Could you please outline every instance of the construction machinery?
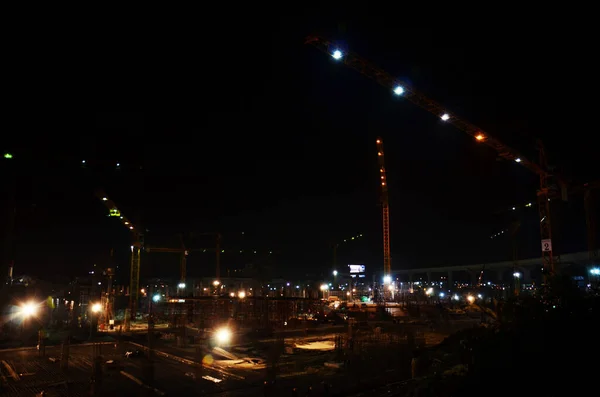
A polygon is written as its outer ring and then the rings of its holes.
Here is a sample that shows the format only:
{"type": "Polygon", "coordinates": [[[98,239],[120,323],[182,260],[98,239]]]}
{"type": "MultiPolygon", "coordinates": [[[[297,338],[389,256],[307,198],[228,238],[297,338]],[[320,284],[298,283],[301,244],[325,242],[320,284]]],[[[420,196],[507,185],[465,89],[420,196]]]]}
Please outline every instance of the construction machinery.
{"type": "Polygon", "coordinates": [[[383,228],[383,253],[384,275],[384,286],[391,283],[391,259],[389,217],[389,208],[388,187],[387,180],[384,157],[383,141],[381,138],[377,138],[376,142],[377,146],[377,150],[381,189],[382,224],[383,228]]]}
{"type": "MultiPolygon", "coordinates": [[[[393,76],[352,52],[342,50],[329,41],[319,36],[308,36],[304,42],[313,46],[332,57],[335,61],[340,62],[362,74],[388,89],[395,95],[404,97],[416,105],[438,117],[444,122],[452,125],[472,137],[477,142],[490,147],[496,152],[499,158],[517,163],[539,176],[539,188],[537,192],[537,199],[540,223],[543,269],[546,276],[555,272],[552,239],[550,201],[556,199],[567,200],[569,192],[568,184],[565,178],[555,173],[548,165],[544,146],[538,141],[537,148],[539,152],[539,159],[538,163],[531,161],[516,150],[506,145],[482,129],[461,118],[447,109],[443,106],[414,89],[409,85],[400,81],[393,76]]],[[[588,208],[588,228],[592,228],[592,219],[591,208],[588,208]]],[[[590,241],[595,240],[594,232],[588,231],[590,241]]],[[[591,190],[591,186],[586,189],[591,190]]]]}
{"type": "Polygon", "coordinates": [[[141,258],[141,252],[144,246],[144,233],[137,227],[121,212],[113,201],[109,199],[105,192],[98,188],[95,193],[98,198],[102,201],[109,211],[109,216],[117,218],[121,221],[123,225],[129,229],[131,233],[131,249],[130,272],[129,303],[129,307],[126,311],[125,316],[125,327],[128,331],[131,325],[131,321],[136,318],[140,290],[139,286],[141,258]]]}
{"type": "Polygon", "coordinates": [[[171,248],[148,246],[144,247],[147,253],[155,252],[170,253],[176,253],[180,255],[180,284],[186,284],[187,266],[187,256],[193,251],[200,251],[205,252],[209,250],[214,250],[216,257],[216,279],[218,280],[220,276],[220,265],[221,243],[222,238],[220,233],[203,233],[195,235],[215,235],[215,248],[203,248],[191,249],[187,248],[185,242],[183,234],[179,234],[180,248],[171,248]]]}
{"type": "Polygon", "coordinates": [[[333,254],[333,270],[335,271],[337,268],[337,251],[341,244],[343,244],[356,240],[363,237],[363,233],[359,233],[361,234],[344,239],[340,242],[335,242],[337,243],[332,244],[333,254]]]}

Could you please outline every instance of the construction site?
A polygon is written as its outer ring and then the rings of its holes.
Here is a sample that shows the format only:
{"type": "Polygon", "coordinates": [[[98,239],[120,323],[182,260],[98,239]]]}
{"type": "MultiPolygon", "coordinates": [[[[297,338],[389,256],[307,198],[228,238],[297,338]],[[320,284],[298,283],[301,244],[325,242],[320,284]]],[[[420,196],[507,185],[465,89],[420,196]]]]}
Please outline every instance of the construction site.
{"type": "MultiPolygon", "coordinates": [[[[463,376],[473,364],[471,341],[491,337],[518,315],[533,301],[555,309],[562,302],[553,291],[554,280],[559,276],[580,277],[580,290],[589,295],[598,294],[599,258],[595,207],[600,180],[577,185],[549,165],[543,142],[537,144],[539,156],[535,162],[353,52],[341,50],[323,37],[309,36],[305,42],[323,52],[333,62],[347,66],[386,88],[391,94],[410,101],[494,152],[498,158],[534,173],[540,179],[535,191],[537,201],[522,206],[538,208],[540,258],[520,258],[516,248],[520,223],[516,220],[500,232],[511,236],[512,257],[500,264],[479,265],[468,281],[452,279],[453,272],[463,271],[461,266],[440,270],[448,275],[430,276],[436,268],[426,269],[427,279],[412,279],[419,269],[394,269],[386,156],[395,156],[394,152],[384,152],[384,136],[378,136],[370,149],[377,154],[376,170],[380,201],[382,262],[367,277],[364,266],[356,271],[338,267],[336,256],[337,243],[333,245],[333,265],[319,276],[309,280],[287,280],[262,276],[259,261],[235,274],[223,270],[224,238],[221,232],[179,233],[176,245],[158,246],[148,244],[148,231],[129,217],[104,189],[96,189],[95,196],[106,208],[109,217],[129,231],[131,240],[122,242],[130,251],[127,285],[114,285],[115,269],[111,266],[90,271],[90,280],[72,282],[61,294],[49,297],[49,310],[41,303],[34,308],[22,306],[16,316],[23,320],[9,330],[26,334],[27,320],[33,316],[57,327],[46,335],[40,330],[31,331],[38,345],[18,354],[0,350],[1,376],[11,395],[24,395],[22,391],[40,393],[48,389],[48,378],[57,378],[55,387],[68,389],[72,383],[80,386],[92,371],[94,388],[118,395],[146,391],[160,395],[203,392],[218,395],[297,395],[310,392],[314,395],[408,395],[409,383],[426,376],[463,376]],[[552,212],[568,201],[583,199],[588,253],[564,253],[563,260],[552,244],[556,226],[552,221],[552,212]],[[139,279],[146,257],[157,254],[175,254],[179,265],[169,280],[155,278],[139,279]],[[193,278],[188,276],[188,256],[201,252],[210,255],[214,271],[209,277],[193,278]],[[485,272],[508,270],[510,276],[493,279],[485,272]],[[119,390],[120,375],[132,380],[135,385],[119,390]],[[579,266],[585,274],[571,274],[567,265],[579,266]],[[528,268],[539,270],[539,276],[523,277],[528,268]],[[31,373],[45,374],[43,380],[26,376],[31,373]]],[[[12,261],[8,276],[10,286],[14,286],[12,261]]],[[[241,253],[246,247],[226,248],[241,253]]]]}

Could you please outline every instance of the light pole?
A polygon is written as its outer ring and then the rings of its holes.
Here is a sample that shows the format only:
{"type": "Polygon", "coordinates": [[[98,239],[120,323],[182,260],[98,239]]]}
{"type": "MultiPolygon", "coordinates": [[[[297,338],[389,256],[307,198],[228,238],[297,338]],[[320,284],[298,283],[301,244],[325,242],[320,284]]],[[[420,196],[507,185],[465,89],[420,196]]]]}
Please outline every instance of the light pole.
{"type": "Polygon", "coordinates": [[[591,276],[590,279],[590,283],[593,287],[593,284],[591,279],[594,278],[595,278],[596,283],[595,287],[597,288],[600,280],[600,268],[591,268],[589,272],[591,276]]]}
{"type": "Polygon", "coordinates": [[[25,331],[25,324],[27,319],[36,316],[38,312],[38,309],[39,305],[33,302],[28,302],[23,304],[22,304],[19,309],[18,313],[22,319],[22,333],[26,332],[25,331]]]}
{"type": "Polygon", "coordinates": [[[94,332],[94,320],[97,319],[97,315],[102,311],[102,304],[100,303],[93,303],[90,307],[90,334],[89,338],[92,339],[94,332]]]}
{"type": "Polygon", "coordinates": [[[520,283],[521,273],[517,272],[515,272],[513,273],[514,283],[514,292],[515,296],[519,296],[520,292],[520,283]]]}
{"type": "Polygon", "coordinates": [[[325,300],[325,292],[328,291],[328,287],[329,288],[327,284],[322,284],[320,287],[320,289],[323,293],[323,300],[325,300]]]}

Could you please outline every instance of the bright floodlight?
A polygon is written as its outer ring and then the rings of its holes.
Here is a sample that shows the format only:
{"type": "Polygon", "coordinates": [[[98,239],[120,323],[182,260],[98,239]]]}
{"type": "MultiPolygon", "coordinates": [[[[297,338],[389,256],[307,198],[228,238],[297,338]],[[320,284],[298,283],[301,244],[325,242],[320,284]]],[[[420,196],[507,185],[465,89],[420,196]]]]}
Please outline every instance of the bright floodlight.
{"type": "Polygon", "coordinates": [[[152,299],[155,303],[160,301],[161,297],[159,294],[157,294],[153,296],[152,299]]]}
{"type": "Polygon", "coordinates": [[[594,268],[590,270],[590,273],[594,275],[600,275],[600,269],[598,268],[594,268]]]}
{"type": "Polygon", "coordinates": [[[439,294],[440,298],[444,298],[445,294],[444,292],[440,292],[439,294]]]}
{"type": "Polygon", "coordinates": [[[101,311],[102,309],[102,305],[99,303],[95,303],[91,306],[91,310],[93,313],[97,313],[101,311]]]}
{"type": "Polygon", "coordinates": [[[333,276],[337,276],[338,275],[338,271],[336,270],[333,271],[333,276]]]}
{"type": "Polygon", "coordinates": [[[215,287],[219,285],[221,283],[217,280],[216,280],[212,282],[214,283],[213,284],[215,287]]]}
{"type": "Polygon", "coordinates": [[[444,122],[445,121],[449,120],[450,116],[446,113],[442,115],[441,118],[444,122]]]}
{"type": "Polygon", "coordinates": [[[21,307],[21,312],[22,316],[26,318],[29,317],[36,315],[38,309],[37,305],[31,302],[30,302],[23,304],[21,307]]]}
{"type": "Polygon", "coordinates": [[[404,92],[404,88],[401,86],[396,86],[394,89],[394,94],[398,95],[402,95],[404,92]]]}
{"type": "Polygon", "coordinates": [[[521,159],[520,158],[516,158],[515,161],[515,162],[520,163],[521,161],[521,159]]]}
{"type": "Polygon", "coordinates": [[[186,285],[185,283],[179,283],[178,286],[178,288],[183,289],[187,286],[186,285]]]}
{"type": "Polygon", "coordinates": [[[221,344],[223,344],[228,343],[231,339],[232,334],[230,330],[226,328],[219,328],[215,333],[215,337],[217,342],[221,344]]]}
{"type": "Polygon", "coordinates": [[[332,53],[332,57],[337,60],[341,59],[343,55],[341,51],[337,50],[336,50],[332,53]]]}
{"type": "Polygon", "coordinates": [[[328,289],[328,285],[327,284],[323,284],[319,287],[321,288],[319,289],[323,291],[328,289]]]}
{"type": "Polygon", "coordinates": [[[391,277],[392,276],[387,275],[385,276],[384,276],[383,280],[385,284],[390,284],[392,280],[391,277]]]}
{"type": "Polygon", "coordinates": [[[245,298],[246,295],[244,291],[240,291],[238,294],[238,297],[241,299],[245,298]]]}
{"type": "Polygon", "coordinates": [[[467,300],[471,303],[473,303],[475,300],[475,298],[471,295],[470,294],[467,298],[467,300]]]}
{"type": "Polygon", "coordinates": [[[515,272],[514,274],[513,272],[513,276],[516,278],[520,278],[521,274],[519,272],[515,272]]]}

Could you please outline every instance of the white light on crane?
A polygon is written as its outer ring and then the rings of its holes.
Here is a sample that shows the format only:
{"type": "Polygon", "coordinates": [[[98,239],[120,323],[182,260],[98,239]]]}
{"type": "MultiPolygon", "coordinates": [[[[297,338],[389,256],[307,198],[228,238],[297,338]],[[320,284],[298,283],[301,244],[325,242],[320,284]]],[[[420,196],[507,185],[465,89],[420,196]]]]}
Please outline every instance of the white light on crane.
{"type": "Polygon", "coordinates": [[[521,159],[520,158],[516,158],[515,161],[515,162],[520,163],[521,161],[521,159]]]}
{"type": "Polygon", "coordinates": [[[446,113],[445,113],[441,116],[441,120],[445,121],[449,120],[450,116],[446,113]]]}
{"type": "Polygon", "coordinates": [[[384,284],[390,284],[392,280],[391,277],[392,276],[387,275],[383,277],[384,284]]]}
{"type": "Polygon", "coordinates": [[[401,86],[396,86],[394,89],[394,94],[398,95],[402,95],[404,92],[405,91],[403,87],[401,86]]]}
{"type": "Polygon", "coordinates": [[[343,56],[342,52],[340,50],[336,50],[332,53],[332,57],[337,60],[341,59],[343,56]]]}

